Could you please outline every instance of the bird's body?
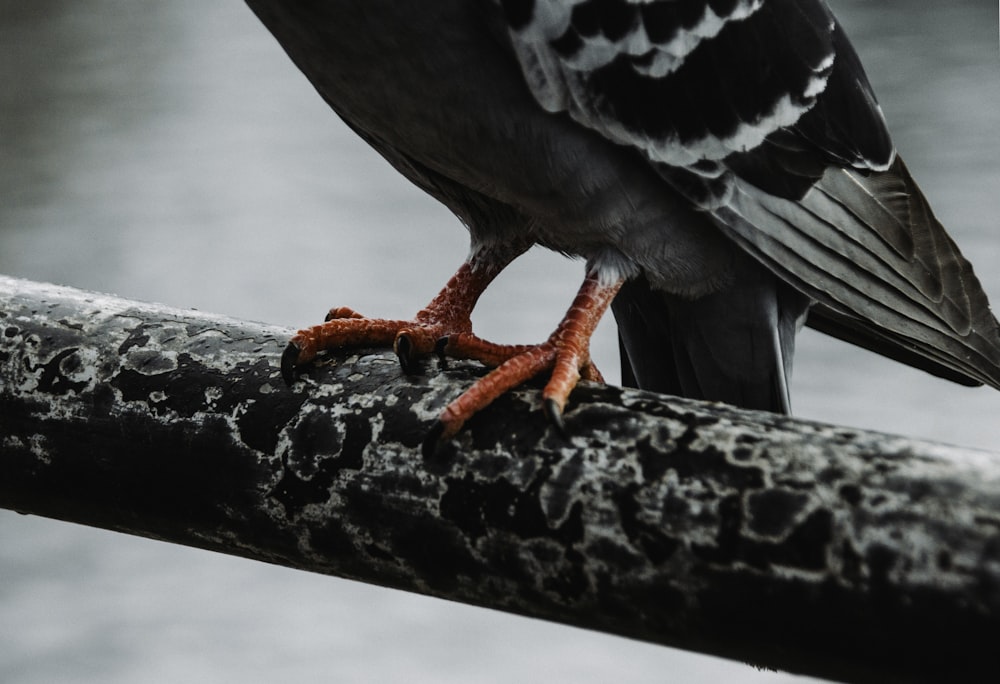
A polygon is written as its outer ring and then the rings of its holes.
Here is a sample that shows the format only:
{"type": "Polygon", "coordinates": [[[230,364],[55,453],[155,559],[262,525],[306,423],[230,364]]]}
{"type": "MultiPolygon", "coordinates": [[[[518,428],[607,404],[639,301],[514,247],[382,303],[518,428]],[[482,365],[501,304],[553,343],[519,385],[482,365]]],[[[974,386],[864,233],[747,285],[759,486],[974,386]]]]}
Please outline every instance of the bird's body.
{"type": "Polygon", "coordinates": [[[812,305],[811,325],[952,380],[1000,386],[1000,332],[970,267],[937,223],[895,152],[861,66],[823,0],[437,0],[425,4],[384,0],[247,0],[249,4],[332,108],[406,177],[451,208],[470,229],[474,269],[492,261],[495,272],[532,243],[584,258],[598,288],[612,285],[628,379],[644,387],[772,410],[788,410],[787,381],[795,333],[812,305]]]}
{"type": "Polygon", "coordinates": [[[566,253],[600,260],[602,252],[633,253],[622,263],[649,260],[653,272],[678,271],[677,288],[701,291],[723,278],[726,265],[715,255],[726,242],[703,215],[664,185],[662,179],[632,151],[540,108],[526,88],[513,54],[490,27],[489,12],[500,18],[500,7],[483,1],[441,0],[421,6],[382,0],[367,2],[313,2],[263,3],[250,0],[276,36],[296,25],[310,28],[281,43],[331,106],[407,177],[438,198],[465,220],[475,243],[532,241],[566,253]],[[648,242],[672,242],[673,250],[649,250],[648,242]],[[370,37],[354,49],[345,49],[358,34],[370,37]],[[650,240],[642,240],[643,231],[652,233],[650,240]]]}

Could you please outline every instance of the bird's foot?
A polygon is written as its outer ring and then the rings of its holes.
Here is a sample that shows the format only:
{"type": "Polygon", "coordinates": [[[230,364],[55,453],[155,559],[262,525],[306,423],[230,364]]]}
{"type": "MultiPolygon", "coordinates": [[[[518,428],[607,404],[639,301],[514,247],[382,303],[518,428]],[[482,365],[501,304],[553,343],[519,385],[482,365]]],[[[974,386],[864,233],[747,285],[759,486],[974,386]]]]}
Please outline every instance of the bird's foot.
{"type": "Polygon", "coordinates": [[[362,346],[393,346],[405,373],[414,372],[416,359],[435,351],[439,340],[450,335],[471,334],[471,312],[478,298],[492,280],[513,256],[501,255],[503,257],[481,263],[471,260],[462,266],[433,300],[411,320],[379,319],[366,318],[348,307],[331,308],[323,324],[300,330],[291,339],[282,356],[281,371],[286,384],[294,383],[297,368],[311,361],[320,351],[362,346]]]}
{"type": "Polygon", "coordinates": [[[600,319],[622,284],[622,280],[603,284],[595,274],[588,275],[566,315],[547,341],[536,345],[499,345],[476,337],[471,330],[470,312],[479,295],[498,270],[478,272],[466,263],[432,302],[411,320],[369,319],[346,307],[332,309],[322,324],[298,331],[291,339],[282,356],[281,372],[286,384],[294,384],[297,368],[310,361],[322,350],[362,346],[393,346],[404,372],[411,373],[420,357],[435,353],[443,360],[447,357],[474,359],[494,368],[446,407],[425,443],[425,452],[433,451],[438,441],[454,436],[469,418],[505,392],[546,371],[552,372],[542,395],[544,410],[557,429],[563,431],[562,413],[570,393],[580,379],[604,382],[590,358],[590,339],[600,319]]]}
{"type": "Polygon", "coordinates": [[[315,358],[320,351],[362,346],[394,346],[404,372],[411,373],[414,369],[414,362],[421,355],[433,351],[435,339],[447,333],[446,327],[439,324],[422,324],[415,321],[365,318],[345,306],[330,311],[324,323],[298,331],[290,340],[281,358],[281,374],[287,385],[294,384],[297,369],[315,358]]]}
{"type": "Polygon", "coordinates": [[[564,432],[562,414],[570,393],[581,378],[601,382],[603,378],[590,359],[590,339],[600,319],[622,284],[622,280],[603,285],[595,275],[588,275],[569,310],[554,332],[543,344],[524,346],[504,346],[485,343],[469,333],[453,335],[441,341],[439,351],[451,356],[474,358],[497,367],[474,384],[445,408],[424,444],[425,455],[433,452],[438,442],[454,436],[468,419],[507,391],[546,371],[552,372],[542,394],[543,409],[559,432],[564,432]]]}

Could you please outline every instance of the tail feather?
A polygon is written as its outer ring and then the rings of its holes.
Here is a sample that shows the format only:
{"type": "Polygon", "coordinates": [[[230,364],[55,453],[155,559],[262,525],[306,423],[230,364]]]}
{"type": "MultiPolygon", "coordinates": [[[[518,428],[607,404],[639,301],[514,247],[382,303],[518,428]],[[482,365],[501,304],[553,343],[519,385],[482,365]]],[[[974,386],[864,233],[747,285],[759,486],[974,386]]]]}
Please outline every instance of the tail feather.
{"type": "Polygon", "coordinates": [[[809,325],[939,376],[969,384],[988,384],[1000,390],[1000,329],[973,269],[937,220],[899,157],[886,172],[866,174],[844,169],[829,169],[815,187],[798,202],[780,199],[743,183],[728,206],[713,213],[721,228],[741,246],[783,280],[818,303],[809,325]]]}
{"type": "Polygon", "coordinates": [[[648,390],[728,403],[747,408],[786,413],[790,412],[789,383],[795,336],[808,306],[808,300],[750,259],[740,257],[731,284],[718,292],[692,300],[652,290],[644,279],[633,280],[624,286],[613,303],[622,352],[623,382],[648,390]]]}
{"type": "Polygon", "coordinates": [[[925,371],[940,378],[971,387],[981,386],[983,383],[955,370],[949,366],[947,356],[930,348],[911,343],[868,325],[854,317],[844,314],[820,304],[815,304],[809,311],[806,325],[815,330],[897,361],[925,371]]]}

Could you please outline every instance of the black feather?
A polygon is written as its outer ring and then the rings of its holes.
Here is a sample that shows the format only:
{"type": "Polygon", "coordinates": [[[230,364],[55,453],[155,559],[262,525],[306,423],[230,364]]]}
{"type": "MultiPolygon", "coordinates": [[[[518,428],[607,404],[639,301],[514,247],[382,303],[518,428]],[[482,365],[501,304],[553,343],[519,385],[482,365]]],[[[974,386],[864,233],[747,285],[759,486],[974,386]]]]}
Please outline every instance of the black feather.
{"type": "Polygon", "coordinates": [[[687,299],[652,290],[643,278],[625,283],[612,305],[619,331],[623,382],[657,392],[725,402],[749,408],[786,413],[790,411],[789,382],[795,335],[809,305],[808,299],[780,281],[769,271],[744,255],[734,256],[733,279],[729,286],[709,295],[695,299],[687,299]]]}
{"type": "Polygon", "coordinates": [[[799,203],[784,201],[744,185],[728,207],[713,212],[723,230],[778,276],[822,305],[816,321],[817,327],[938,375],[963,376],[966,383],[984,383],[1000,389],[1000,325],[992,314],[986,297],[970,265],[937,221],[899,156],[886,172],[863,174],[833,167],[799,203]]]}

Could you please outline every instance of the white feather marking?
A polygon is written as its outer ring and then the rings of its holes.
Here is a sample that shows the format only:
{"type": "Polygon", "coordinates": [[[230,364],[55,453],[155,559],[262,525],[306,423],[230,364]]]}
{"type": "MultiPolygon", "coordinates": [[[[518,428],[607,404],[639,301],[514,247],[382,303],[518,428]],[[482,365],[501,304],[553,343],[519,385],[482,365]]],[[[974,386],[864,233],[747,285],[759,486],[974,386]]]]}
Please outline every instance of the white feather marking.
{"type": "Polygon", "coordinates": [[[640,74],[655,79],[662,78],[679,69],[683,64],[683,58],[679,58],[666,52],[657,51],[654,55],[652,60],[647,66],[639,65],[635,65],[635,70],[640,74]]]}
{"type": "MultiPolygon", "coordinates": [[[[619,41],[612,42],[602,35],[581,37],[583,44],[579,50],[562,59],[567,68],[585,71],[597,69],[608,64],[620,55],[643,56],[654,50],[656,54],[649,65],[636,65],[637,72],[659,79],[680,68],[685,58],[703,41],[717,35],[728,23],[745,19],[761,8],[764,0],[742,0],[729,15],[724,17],[715,13],[707,3],[701,18],[691,29],[679,29],[667,43],[653,43],[641,20],[619,41]]],[[[534,13],[531,22],[512,36],[518,41],[527,44],[536,43],[545,44],[544,49],[550,50],[547,43],[563,36],[570,27],[573,11],[576,6],[589,0],[536,0],[534,13]]],[[[665,0],[630,0],[631,4],[642,5],[665,0]]]]}
{"type": "Polygon", "coordinates": [[[537,0],[534,4],[534,10],[531,21],[515,35],[525,42],[545,42],[557,39],[564,34],[569,25],[574,7],[586,0],[537,0]]]}
{"type": "Polygon", "coordinates": [[[596,274],[599,284],[603,287],[608,287],[622,280],[636,279],[640,272],[639,266],[633,261],[616,249],[607,248],[602,250],[588,259],[587,269],[589,273],[596,274]]]}
{"type": "MultiPolygon", "coordinates": [[[[574,98],[569,109],[570,115],[581,124],[598,131],[617,143],[637,147],[642,150],[650,160],[674,166],[687,167],[704,160],[718,161],[735,152],[743,152],[759,146],[767,136],[779,129],[795,124],[803,114],[813,106],[813,100],[803,104],[794,103],[791,96],[786,94],[779,98],[769,113],[752,122],[742,122],[731,136],[723,137],[708,135],[700,139],[681,141],[675,136],[664,139],[653,139],[625,127],[619,121],[604,116],[574,98]]],[[[820,92],[826,87],[827,75],[816,74],[807,86],[807,91],[820,92]]]]}
{"type": "Polygon", "coordinates": [[[570,102],[568,89],[563,71],[551,51],[539,49],[532,44],[519,53],[525,78],[534,96],[542,108],[553,113],[570,109],[570,102]]]}
{"type": "MultiPolygon", "coordinates": [[[[710,134],[698,139],[681,141],[675,136],[657,139],[627,128],[595,106],[594,94],[589,91],[587,80],[589,73],[609,63],[620,55],[644,56],[655,50],[653,58],[643,65],[633,65],[637,72],[652,78],[663,78],[682,66],[685,58],[704,40],[714,37],[730,22],[744,20],[760,9],[765,0],[741,0],[730,14],[724,17],[715,13],[707,3],[701,19],[690,29],[678,31],[666,44],[653,44],[641,21],[620,41],[612,42],[602,35],[584,38],[582,47],[569,57],[560,56],[548,43],[562,36],[570,26],[573,9],[586,0],[536,0],[534,17],[528,26],[511,34],[529,86],[541,106],[550,112],[567,111],[573,119],[617,143],[638,148],[652,161],[680,167],[689,167],[699,162],[721,160],[734,152],[742,152],[758,147],[766,137],[780,128],[792,125],[812,107],[815,97],[825,90],[834,58],[831,53],[818,65],[804,91],[794,100],[787,94],[776,101],[770,112],[753,121],[740,123],[732,135],[721,138],[710,134]]],[[[629,0],[632,4],[641,5],[663,0],[629,0]]]]}

